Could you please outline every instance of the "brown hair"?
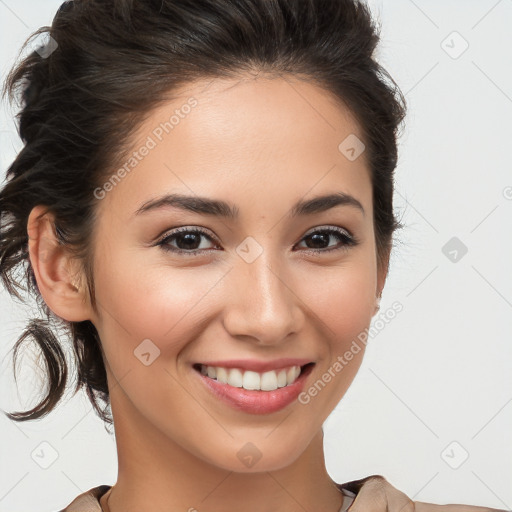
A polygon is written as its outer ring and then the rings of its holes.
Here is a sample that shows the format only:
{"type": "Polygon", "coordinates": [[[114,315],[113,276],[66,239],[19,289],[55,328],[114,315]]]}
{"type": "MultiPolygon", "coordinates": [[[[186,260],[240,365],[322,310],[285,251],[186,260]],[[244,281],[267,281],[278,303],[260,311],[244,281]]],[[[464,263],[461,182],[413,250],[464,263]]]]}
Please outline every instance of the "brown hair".
{"type": "Polygon", "coordinates": [[[258,71],[277,77],[284,74],[302,77],[329,91],[347,105],[361,126],[372,183],[376,245],[379,264],[387,268],[394,230],[403,227],[393,214],[393,176],[397,161],[397,131],[406,114],[406,101],[395,82],[373,57],[381,32],[366,5],[357,0],[77,0],[63,2],[49,27],[42,27],[28,38],[21,50],[38,35],[49,35],[49,44],[30,53],[11,70],[4,85],[3,96],[20,99],[19,134],[25,145],[7,170],[7,180],[0,192],[0,276],[11,296],[21,298],[17,290],[32,292],[47,319],[32,319],[14,346],[14,366],[19,347],[31,337],[38,344],[45,362],[48,385],[47,395],[30,411],[5,414],[14,421],[39,419],[53,410],[62,397],[69,376],[64,350],[51,322],[57,322],[71,338],[77,370],[76,393],[83,385],[97,414],[107,423],[112,424],[105,368],[98,334],[91,321],[67,322],[53,314],[41,298],[28,255],[27,219],[32,209],[41,203],[55,218],[54,229],[59,241],[74,251],[83,266],[92,305],[95,311],[92,236],[96,223],[97,200],[94,190],[103,183],[130,147],[131,138],[149,111],[170,98],[176,88],[196,79],[241,77],[258,71]],[[14,272],[22,266],[22,279],[17,280],[14,272]]]}

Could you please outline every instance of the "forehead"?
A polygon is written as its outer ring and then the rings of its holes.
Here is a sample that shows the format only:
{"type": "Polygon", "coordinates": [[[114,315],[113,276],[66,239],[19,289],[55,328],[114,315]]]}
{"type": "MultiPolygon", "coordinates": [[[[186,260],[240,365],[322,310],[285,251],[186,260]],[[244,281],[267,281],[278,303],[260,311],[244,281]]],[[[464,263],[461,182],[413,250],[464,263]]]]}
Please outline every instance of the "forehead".
{"type": "Polygon", "coordinates": [[[201,80],[180,88],[172,101],[155,109],[141,128],[141,136],[147,134],[149,129],[168,119],[175,110],[181,119],[174,119],[176,132],[181,132],[186,141],[223,147],[227,145],[244,149],[261,146],[271,149],[293,147],[295,152],[300,151],[299,143],[308,142],[304,152],[310,152],[312,143],[329,152],[334,142],[351,134],[363,139],[359,123],[342,101],[318,85],[297,77],[282,77],[278,78],[258,77],[254,78],[201,80]],[[190,110],[187,106],[192,98],[197,105],[190,110]]]}
{"type": "Polygon", "coordinates": [[[323,193],[330,189],[342,190],[360,197],[362,202],[371,197],[369,174],[365,151],[357,159],[349,159],[344,151],[347,141],[364,139],[359,124],[344,104],[318,85],[294,78],[259,78],[201,80],[188,84],[173,93],[173,97],[150,112],[137,131],[129,155],[119,165],[130,171],[123,173],[123,180],[107,198],[112,202],[118,196],[131,197],[124,204],[148,198],[154,194],[174,191],[209,196],[214,192],[239,204],[234,193],[254,194],[275,191],[275,198],[291,195],[295,198],[303,196],[310,190],[312,194],[323,193]],[[140,153],[127,164],[133,151],[140,153]]]}

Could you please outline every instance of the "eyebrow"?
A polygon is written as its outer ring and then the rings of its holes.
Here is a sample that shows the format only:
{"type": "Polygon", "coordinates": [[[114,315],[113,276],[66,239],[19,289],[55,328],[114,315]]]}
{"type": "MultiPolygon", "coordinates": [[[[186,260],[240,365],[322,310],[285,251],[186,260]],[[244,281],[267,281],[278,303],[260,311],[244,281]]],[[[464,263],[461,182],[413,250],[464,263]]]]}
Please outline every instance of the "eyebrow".
{"type": "MultiPolygon", "coordinates": [[[[172,207],[200,214],[220,217],[233,220],[237,219],[239,215],[239,207],[222,200],[211,199],[205,197],[176,194],[167,194],[165,195],[145,202],[136,210],[135,215],[140,215],[147,212],[163,208],[172,207]]],[[[340,206],[349,206],[359,209],[365,216],[365,211],[361,203],[355,197],[343,192],[339,192],[315,197],[311,199],[298,201],[292,208],[289,217],[293,217],[316,214],[340,206]]]]}

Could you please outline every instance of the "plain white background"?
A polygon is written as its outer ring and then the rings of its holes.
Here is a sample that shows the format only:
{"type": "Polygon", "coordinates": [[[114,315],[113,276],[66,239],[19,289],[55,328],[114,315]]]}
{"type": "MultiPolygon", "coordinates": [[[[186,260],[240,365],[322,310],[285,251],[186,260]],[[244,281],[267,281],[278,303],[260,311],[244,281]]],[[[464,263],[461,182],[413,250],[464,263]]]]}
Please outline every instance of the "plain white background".
{"type": "MultiPolygon", "coordinates": [[[[337,483],[380,473],[414,500],[438,503],[461,503],[505,509],[512,509],[512,290],[512,170],[509,159],[512,136],[512,0],[447,1],[375,0],[368,3],[382,23],[382,40],[377,56],[406,94],[409,110],[400,148],[395,204],[406,228],[399,232],[381,305],[382,315],[398,300],[404,310],[374,330],[358,377],[324,426],[327,470],[337,483]]],[[[39,422],[13,423],[0,414],[0,512],[60,510],[79,494],[97,485],[115,483],[117,463],[114,437],[106,432],[84,395],[78,395],[61,404],[57,411],[39,422]],[[45,453],[46,469],[36,462],[35,453],[45,453]]],[[[10,351],[26,322],[37,310],[15,304],[3,288],[0,293],[0,408],[8,412],[29,407],[38,382],[31,369],[30,352],[23,361],[18,390],[13,382],[10,351]]],[[[61,1],[0,0],[1,76],[3,81],[26,37],[41,25],[49,25],[61,1]]],[[[20,148],[10,110],[2,110],[0,132],[1,177],[20,148]]]]}

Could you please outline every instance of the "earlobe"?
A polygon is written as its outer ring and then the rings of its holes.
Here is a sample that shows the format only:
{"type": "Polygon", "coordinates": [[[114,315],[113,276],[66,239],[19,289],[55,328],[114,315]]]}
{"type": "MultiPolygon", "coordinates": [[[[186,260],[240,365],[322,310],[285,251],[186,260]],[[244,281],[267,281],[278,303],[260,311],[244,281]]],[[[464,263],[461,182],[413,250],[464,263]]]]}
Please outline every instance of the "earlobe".
{"type": "Polygon", "coordinates": [[[377,283],[376,296],[375,307],[374,312],[372,316],[376,315],[380,308],[380,303],[383,290],[386,280],[388,274],[390,257],[390,249],[386,253],[383,260],[378,261],[377,270],[377,283]]]}
{"type": "Polygon", "coordinates": [[[374,313],[373,316],[380,310],[380,305],[381,297],[379,296],[377,297],[376,297],[374,313]]]}
{"type": "Polygon", "coordinates": [[[30,262],[35,276],[38,288],[44,301],[54,314],[68,321],[78,322],[90,319],[88,301],[84,291],[77,284],[76,274],[73,270],[77,263],[64,245],[60,243],[56,235],[53,215],[46,212],[46,207],[39,205],[32,209],[27,222],[28,244],[30,262]]]}

